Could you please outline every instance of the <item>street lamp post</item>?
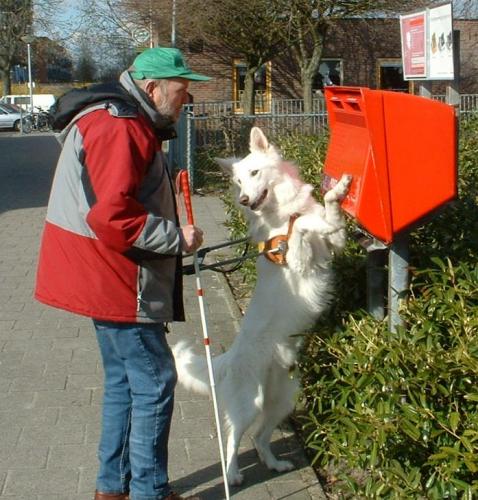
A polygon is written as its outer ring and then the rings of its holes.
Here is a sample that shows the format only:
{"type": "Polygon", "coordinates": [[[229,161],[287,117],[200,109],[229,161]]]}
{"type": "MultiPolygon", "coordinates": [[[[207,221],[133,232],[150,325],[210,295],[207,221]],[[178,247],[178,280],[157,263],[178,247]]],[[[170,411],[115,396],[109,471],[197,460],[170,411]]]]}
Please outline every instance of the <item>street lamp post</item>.
{"type": "Polygon", "coordinates": [[[174,47],[176,46],[176,1],[172,0],[172,9],[171,30],[171,46],[174,47]]]}
{"type": "Polygon", "coordinates": [[[149,5],[149,28],[150,44],[150,48],[152,48],[154,47],[153,26],[153,17],[152,0],[150,0],[149,5]]]}
{"type": "Polygon", "coordinates": [[[30,106],[30,113],[33,113],[33,92],[31,64],[31,43],[27,43],[28,64],[28,70],[29,86],[30,106]]]}
{"type": "Polygon", "coordinates": [[[21,38],[27,45],[28,72],[29,85],[30,107],[30,113],[33,113],[33,87],[32,76],[31,53],[31,44],[34,40],[34,36],[26,34],[21,38]]]}

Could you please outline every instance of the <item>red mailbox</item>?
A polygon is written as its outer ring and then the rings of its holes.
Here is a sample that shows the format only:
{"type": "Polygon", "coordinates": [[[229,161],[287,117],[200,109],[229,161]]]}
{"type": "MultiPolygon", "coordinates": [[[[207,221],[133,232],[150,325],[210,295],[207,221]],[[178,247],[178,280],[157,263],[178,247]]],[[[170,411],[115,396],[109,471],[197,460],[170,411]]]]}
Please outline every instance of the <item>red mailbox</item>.
{"type": "Polygon", "coordinates": [[[454,109],[450,106],[430,99],[401,93],[354,87],[328,87],[325,92],[331,135],[325,162],[323,188],[328,190],[338,181],[343,173],[353,174],[353,180],[350,190],[342,205],[345,211],[353,217],[363,229],[379,240],[387,244],[391,243],[397,233],[420,221],[423,217],[456,197],[457,189],[456,157],[456,121],[454,109]]]}

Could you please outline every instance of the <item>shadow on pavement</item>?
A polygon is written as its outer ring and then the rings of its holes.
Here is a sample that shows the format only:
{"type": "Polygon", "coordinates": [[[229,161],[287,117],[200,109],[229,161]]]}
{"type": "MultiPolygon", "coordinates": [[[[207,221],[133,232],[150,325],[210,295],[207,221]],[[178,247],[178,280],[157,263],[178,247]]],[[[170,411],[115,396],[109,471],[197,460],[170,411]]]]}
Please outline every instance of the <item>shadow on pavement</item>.
{"type": "Polygon", "coordinates": [[[12,134],[8,136],[0,136],[0,213],[15,209],[39,207],[47,205],[53,174],[60,151],[60,145],[52,134],[44,135],[21,136],[12,134]]]}
{"type": "MultiPolygon", "coordinates": [[[[222,475],[221,463],[217,463],[200,469],[189,475],[173,481],[172,487],[180,493],[194,490],[194,494],[202,500],[223,500],[225,496],[222,475]]],[[[268,470],[259,460],[255,450],[249,450],[240,454],[238,458],[240,468],[244,476],[244,483],[239,487],[230,487],[230,497],[241,494],[241,498],[248,498],[247,491],[257,485],[282,476],[287,480],[287,475],[268,470]]],[[[286,437],[272,442],[272,449],[278,458],[292,461],[297,468],[291,473],[295,473],[308,465],[298,447],[294,437],[286,437]]],[[[285,499],[290,495],[286,494],[281,498],[285,499]]],[[[255,493],[250,493],[252,499],[255,493]]],[[[303,491],[307,488],[304,484],[303,491]]],[[[294,494],[301,493],[297,490],[294,494]]]]}

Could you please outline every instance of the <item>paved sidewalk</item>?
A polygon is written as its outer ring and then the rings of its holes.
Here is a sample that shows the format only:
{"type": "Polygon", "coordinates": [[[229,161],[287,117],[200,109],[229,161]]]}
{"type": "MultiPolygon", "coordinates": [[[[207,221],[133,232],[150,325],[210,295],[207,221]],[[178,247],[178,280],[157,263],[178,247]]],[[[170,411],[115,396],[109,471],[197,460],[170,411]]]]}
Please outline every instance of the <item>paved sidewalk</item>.
{"type": "MultiPolygon", "coordinates": [[[[9,209],[8,198],[36,196],[35,181],[25,187],[12,183],[12,190],[2,189],[3,209],[0,216],[0,500],[92,500],[96,470],[96,447],[99,435],[102,375],[95,338],[90,320],[40,305],[32,299],[38,245],[45,212],[45,203],[25,203],[9,209]]],[[[179,493],[195,493],[203,499],[212,500],[224,498],[212,405],[208,398],[194,396],[178,387],[170,447],[170,474],[173,486],[179,493]]],[[[273,448],[297,463],[297,470],[282,475],[268,472],[258,461],[248,436],[244,438],[239,459],[241,468],[245,471],[245,484],[240,488],[231,488],[231,495],[238,499],[283,499],[304,500],[325,498],[312,471],[307,465],[292,433],[277,431],[273,448]]],[[[240,314],[222,275],[208,271],[202,274],[208,312],[208,322],[214,353],[227,349],[238,328],[240,314]]],[[[193,201],[197,223],[206,231],[206,245],[226,240],[226,231],[222,224],[224,209],[219,199],[212,197],[195,197],[193,201]]],[[[171,344],[185,338],[195,339],[198,352],[203,352],[201,327],[195,287],[194,277],[186,277],[185,296],[188,323],[174,325],[169,337],[171,344]]]]}

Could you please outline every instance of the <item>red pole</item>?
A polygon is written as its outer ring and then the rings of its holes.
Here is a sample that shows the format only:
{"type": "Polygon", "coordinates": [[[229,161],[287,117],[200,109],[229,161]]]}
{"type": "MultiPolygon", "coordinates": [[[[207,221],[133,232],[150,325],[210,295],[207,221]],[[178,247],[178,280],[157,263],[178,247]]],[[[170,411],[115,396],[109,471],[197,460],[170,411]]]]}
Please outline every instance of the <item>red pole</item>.
{"type": "Polygon", "coordinates": [[[183,169],[179,171],[179,181],[180,189],[183,194],[186,211],[187,221],[189,225],[194,225],[194,220],[192,208],[191,196],[190,192],[189,179],[187,170],[183,169]]]}

